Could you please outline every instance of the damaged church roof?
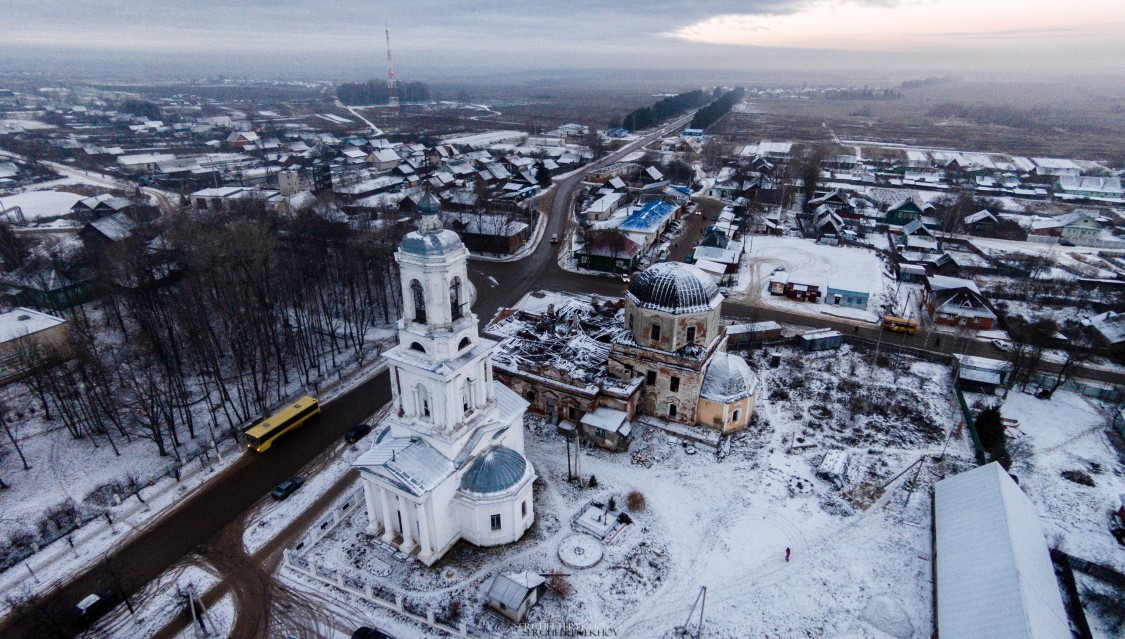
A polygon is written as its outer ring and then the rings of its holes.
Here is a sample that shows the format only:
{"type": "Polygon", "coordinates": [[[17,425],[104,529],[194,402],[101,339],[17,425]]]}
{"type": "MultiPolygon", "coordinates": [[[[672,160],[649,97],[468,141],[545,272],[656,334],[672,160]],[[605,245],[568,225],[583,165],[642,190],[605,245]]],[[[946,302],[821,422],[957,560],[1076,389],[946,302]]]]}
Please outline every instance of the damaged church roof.
{"type": "Polygon", "coordinates": [[[627,296],[636,306],[656,311],[677,314],[705,312],[714,308],[720,303],[722,298],[714,278],[694,265],[674,262],[666,262],[653,265],[636,277],[628,289],[627,296]]]}

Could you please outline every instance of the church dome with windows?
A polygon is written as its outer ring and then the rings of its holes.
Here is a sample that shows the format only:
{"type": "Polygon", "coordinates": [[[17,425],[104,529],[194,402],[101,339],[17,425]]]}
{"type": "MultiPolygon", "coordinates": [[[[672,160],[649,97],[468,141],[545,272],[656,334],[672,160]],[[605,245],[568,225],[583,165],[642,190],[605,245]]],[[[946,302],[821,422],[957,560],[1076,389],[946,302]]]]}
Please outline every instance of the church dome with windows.
{"type": "Polygon", "coordinates": [[[502,446],[492,446],[480,452],[461,478],[460,487],[461,492],[480,494],[492,494],[506,491],[519,484],[527,472],[528,464],[523,455],[513,449],[502,446]]]}
{"type": "Polygon", "coordinates": [[[758,385],[758,379],[743,357],[724,352],[718,352],[713,357],[706,371],[700,390],[700,397],[712,401],[723,404],[729,404],[753,395],[758,385]]]}
{"type": "Polygon", "coordinates": [[[677,262],[666,262],[653,265],[636,277],[628,288],[627,297],[636,307],[673,314],[699,313],[714,309],[720,303],[722,298],[717,285],[712,277],[696,266],[677,262]]]}

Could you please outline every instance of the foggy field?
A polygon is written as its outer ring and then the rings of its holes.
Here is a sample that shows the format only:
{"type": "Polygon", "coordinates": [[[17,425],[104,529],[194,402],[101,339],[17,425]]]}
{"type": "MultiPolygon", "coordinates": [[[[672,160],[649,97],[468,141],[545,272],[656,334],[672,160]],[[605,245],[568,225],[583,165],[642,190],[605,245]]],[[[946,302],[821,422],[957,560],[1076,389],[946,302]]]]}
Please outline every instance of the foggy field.
{"type": "Polygon", "coordinates": [[[902,99],[872,100],[830,100],[819,96],[809,99],[749,99],[749,112],[733,113],[716,127],[720,132],[751,140],[768,139],[818,143],[833,143],[832,133],[842,139],[858,139],[959,149],[965,151],[990,151],[1032,156],[1066,157],[1123,162],[1125,156],[1119,142],[1125,135],[1125,86],[1098,83],[1091,80],[1080,83],[996,83],[949,81],[917,88],[901,89],[902,99]],[[973,109],[987,105],[1000,122],[1006,117],[1019,127],[927,115],[938,105],[956,105],[973,109]]]}

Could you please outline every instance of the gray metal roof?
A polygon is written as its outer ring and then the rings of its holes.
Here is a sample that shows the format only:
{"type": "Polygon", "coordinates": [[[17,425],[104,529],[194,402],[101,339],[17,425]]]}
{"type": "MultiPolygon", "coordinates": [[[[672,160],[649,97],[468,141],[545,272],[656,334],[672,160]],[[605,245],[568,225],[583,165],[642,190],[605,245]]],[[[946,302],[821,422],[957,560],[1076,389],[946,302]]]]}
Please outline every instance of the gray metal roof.
{"type": "Polygon", "coordinates": [[[505,491],[518,483],[523,477],[527,468],[527,461],[518,451],[498,445],[484,449],[469,466],[462,478],[460,484],[460,491],[481,494],[491,494],[505,491]]]}
{"type": "Polygon", "coordinates": [[[541,575],[528,571],[523,573],[501,573],[495,577],[488,591],[488,598],[503,604],[509,610],[517,610],[532,591],[546,581],[541,575]]]}
{"type": "Polygon", "coordinates": [[[705,374],[700,393],[702,398],[721,403],[728,404],[752,396],[757,387],[758,379],[744,359],[740,356],[729,353],[719,352],[713,356],[705,374]]]}
{"type": "Polygon", "coordinates": [[[711,276],[696,266],[677,262],[665,262],[651,266],[634,279],[628,290],[627,296],[638,307],[675,314],[704,312],[717,306],[721,299],[717,284],[711,276]]]}
{"type": "Polygon", "coordinates": [[[438,256],[464,248],[460,238],[453,230],[442,230],[437,233],[426,233],[412,232],[406,235],[401,242],[400,249],[406,253],[427,256],[438,256]]]}

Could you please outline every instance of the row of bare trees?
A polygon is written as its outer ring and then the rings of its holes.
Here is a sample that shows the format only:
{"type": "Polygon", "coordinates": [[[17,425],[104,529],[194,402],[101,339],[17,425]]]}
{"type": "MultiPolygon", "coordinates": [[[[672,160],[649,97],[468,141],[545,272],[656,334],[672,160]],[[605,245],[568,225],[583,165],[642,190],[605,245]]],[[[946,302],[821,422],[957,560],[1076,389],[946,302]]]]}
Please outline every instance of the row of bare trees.
{"type": "Polygon", "coordinates": [[[397,270],[392,257],[397,238],[392,232],[359,231],[312,216],[287,220],[269,212],[257,202],[233,211],[173,215],[123,241],[88,247],[85,261],[103,293],[97,301],[67,311],[70,328],[65,345],[36,345],[27,356],[37,364],[23,381],[49,419],[61,421],[72,435],[115,447],[120,439],[151,439],[160,455],[180,455],[184,442],[203,434],[210,441],[280,403],[301,388],[311,389],[345,364],[362,361],[376,348],[367,338],[372,327],[391,322],[398,314],[397,270]]]}

